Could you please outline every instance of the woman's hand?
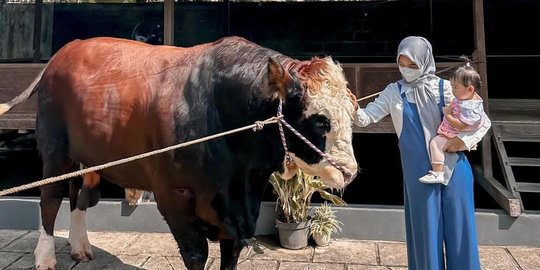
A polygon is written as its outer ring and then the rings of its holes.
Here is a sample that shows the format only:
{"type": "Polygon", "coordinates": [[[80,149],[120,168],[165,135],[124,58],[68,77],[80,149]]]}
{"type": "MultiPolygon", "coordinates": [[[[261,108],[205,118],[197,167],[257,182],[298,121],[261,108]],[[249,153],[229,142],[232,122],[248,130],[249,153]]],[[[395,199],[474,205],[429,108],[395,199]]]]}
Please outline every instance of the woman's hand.
{"type": "Polygon", "coordinates": [[[359,106],[357,100],[356,96],[353,94],[351,90],[350,89],[348,94],[350,99],[353,104],[355,111],[357,111],[359,106]]]}
{"type": "Polygon", "coordinates": [[[456,137],[449,139],[445,145],[444,144],[443,151],[448,152],[454,153],[455,152],[467,150],[467,149],[464,143],[460,138],[456,137]]]}

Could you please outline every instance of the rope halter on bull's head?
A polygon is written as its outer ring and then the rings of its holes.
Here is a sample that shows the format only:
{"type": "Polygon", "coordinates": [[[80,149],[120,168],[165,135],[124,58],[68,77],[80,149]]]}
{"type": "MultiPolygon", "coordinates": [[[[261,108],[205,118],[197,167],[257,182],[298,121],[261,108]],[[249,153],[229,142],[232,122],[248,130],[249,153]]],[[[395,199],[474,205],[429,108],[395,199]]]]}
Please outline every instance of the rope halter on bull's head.
{"type": "Polygon", "coordinates": [[[338,165],[336,161],[328,155],[319,149],[305,137],[301,134],[285,120],[282,112],[283,102],[280,98],[277,112],[278,126],[282,143],[284,148],[285,154],[285,161],[284,168],[285,172],[281,175],[284,179],[288,179],[295,175],[289,168],[296,167],[294,161],[290,155],[288,150],[287,143],[283,127],[283,125],[289,129],[289,130],[303,141],[311,148],[315,151],[322,157],[330,163],[330,164],[341,172],[346,179],[352,176],[351,173],[347,172],[342,166],[338,165]]]}

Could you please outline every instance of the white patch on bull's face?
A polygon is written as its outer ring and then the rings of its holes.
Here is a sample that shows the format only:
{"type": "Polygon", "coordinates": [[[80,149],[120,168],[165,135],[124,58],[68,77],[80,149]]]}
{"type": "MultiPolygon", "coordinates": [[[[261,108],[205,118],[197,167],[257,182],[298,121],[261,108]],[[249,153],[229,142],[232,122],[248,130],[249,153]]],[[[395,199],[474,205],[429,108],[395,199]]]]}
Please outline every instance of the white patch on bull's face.
{"type": "Polygon", "coordinates": [[[322,79],[319,89],[307,89],[305,93],[305,98],[307,107],[304,113],[306,119],[315,114],[323,115],[330,120],[331,129],[326,135],[326,142],[324,152],[328,155],[349,174],[348,178],[344,177],[343,173],[333,166],[323,158],[318,164],[308,164],[293,154],[291,155],[298,166],[308,174],[320,177],[328,187],[341,189],[345,187],[356,175],[358,168],[354,154],[352,144],[352,123],[354,115],[354,106],[348,94],[347,82],[344,76],[342,68],[333,62],[330,58],[326,58],[327,68],[320,70],[319,75],[322,79]]]}
{"type": "Polygon", "coordinates": [[[92,248],[88,238],[85,222],[86,211],[82,211],[78,209],[71,212],[71,222],[70,224],[68,241],[72,248],[71,255],[72,259],[78,262],[86,262],[93,259],[94,255],[92,251],[92,248]]]}
{"type": "Polygon", "coordinates": [[[55,255],[55,245],[53,236],[48,234],[42,230],[35,251],[34,249],[35,263],[35,269],[43,270],[46,269],[54,269],[57,263],[55,255]]]}

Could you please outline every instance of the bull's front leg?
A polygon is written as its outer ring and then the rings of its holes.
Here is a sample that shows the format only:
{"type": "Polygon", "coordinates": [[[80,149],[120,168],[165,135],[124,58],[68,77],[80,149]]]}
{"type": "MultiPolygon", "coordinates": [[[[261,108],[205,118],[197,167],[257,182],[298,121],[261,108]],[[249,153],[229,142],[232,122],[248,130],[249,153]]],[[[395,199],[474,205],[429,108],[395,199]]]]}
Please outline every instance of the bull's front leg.
{"type": "Polygon", "coordinates": [[[159,210],[164,217],[177,243],[186,268],[190,270],[204,270],[208,257],[208,242],[204,233],[199,226],[195,223],[196,219],[193,211],[194,207],[194,195],[191,190],[182,188],[174,189],[158,189],[154,191],[156,196],[157,204],[159,210]]]}
{"type": "Polygon", "coordinates": [[[186,268],[190,270],[204,270],[208,257],[208,241],[202,232],[197,228],[189,224],[175,225],[171,222],[168,222],[172,233],[177,243],[186,268]]]}
{"type": "Polygon", "coordinates": [[[236,269],[239,257],[242,250],[247,244],[245,240],[220,240],[221,267],[219,268],[223,270],[236,269]]]}

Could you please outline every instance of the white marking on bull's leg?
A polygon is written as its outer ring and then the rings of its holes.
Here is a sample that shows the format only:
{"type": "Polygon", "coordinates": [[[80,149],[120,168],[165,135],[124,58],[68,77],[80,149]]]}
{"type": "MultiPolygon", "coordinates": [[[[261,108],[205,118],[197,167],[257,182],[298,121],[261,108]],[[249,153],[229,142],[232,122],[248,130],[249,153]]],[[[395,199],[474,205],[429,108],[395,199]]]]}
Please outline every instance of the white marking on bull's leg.
{"type": "Polygon", "coordinates": [[[136,189],[129,188],[125,188],[125,198],[127,202],[128,202],[130,206],[138,205],[142,203],[142,196],[144,191],[136,189]]]}
{"type": "Polygon", "coordinates": [[[35,251],[34,249],[35,263],[35,269],[41,270],[56,269],[56,265],[57,263],[55,255],[55,247],[54,238],[52,235],[48,235],[45,231],[42,230],[35,251]]]}
{"type": "Polygon", "coordinates": [[[94,255],[93,254],[91,245],[89,241],[86,228],[85,219],[86,211],[82,211],[78,209],[71,212],[71,223],[70,225],[68,242],[69,242],[72,248],[71,255],[72,259],[78,262],[85,262],[93,259],[94,255]]]}

